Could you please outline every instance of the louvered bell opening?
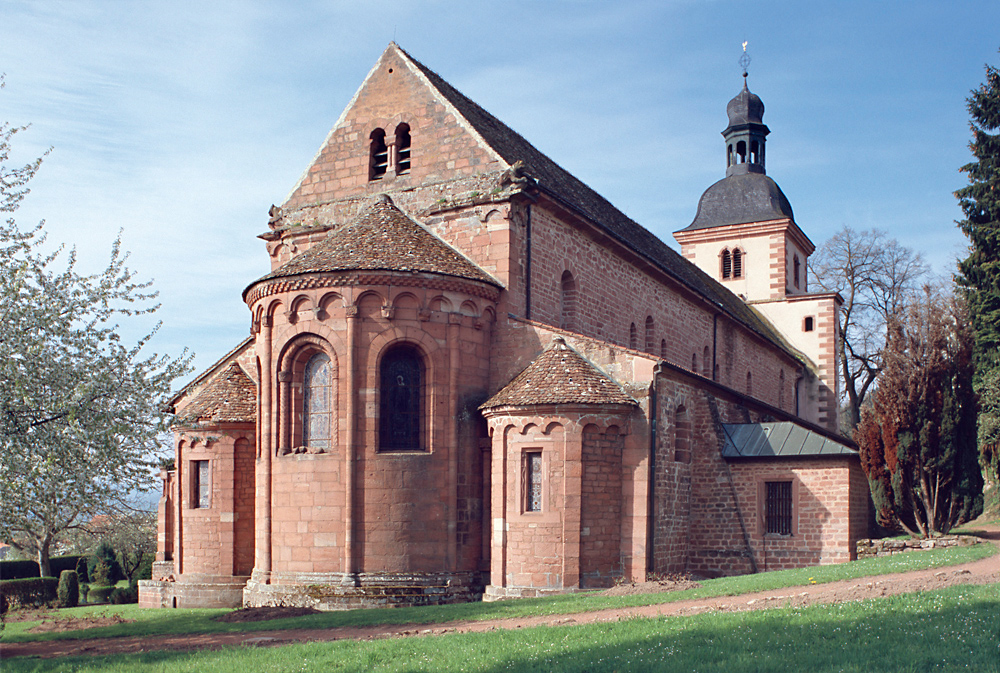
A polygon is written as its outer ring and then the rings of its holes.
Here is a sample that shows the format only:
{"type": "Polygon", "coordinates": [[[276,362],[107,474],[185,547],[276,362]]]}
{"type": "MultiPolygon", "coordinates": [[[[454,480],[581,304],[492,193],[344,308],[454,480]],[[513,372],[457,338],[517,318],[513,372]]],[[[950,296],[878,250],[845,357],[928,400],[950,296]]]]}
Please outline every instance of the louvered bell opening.
{"type": "Polygon", "coordinates": [[[396,174],[404,174],[410,172],[411,141],[409,133],[408,129],[397,129],[396,142],[397,155],[396,174]]]}
{"type": "Polygon", "coordinates": [[[376,129],[371,135],[369,180],[379,180],[386,174],[388,166],[388,148],[385,142],[385,132],[381,129],[376,129]]]}

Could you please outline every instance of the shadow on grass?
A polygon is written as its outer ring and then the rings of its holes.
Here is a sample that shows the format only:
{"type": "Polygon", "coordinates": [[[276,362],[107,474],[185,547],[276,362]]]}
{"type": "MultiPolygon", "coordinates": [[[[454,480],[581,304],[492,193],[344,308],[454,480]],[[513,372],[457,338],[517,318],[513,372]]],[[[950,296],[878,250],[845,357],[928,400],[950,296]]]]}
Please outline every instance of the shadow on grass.
{"type": "Polygon", "coordinates": [[[159,671],[196,670],[200,672],[272,670],[319,671],[392,671],[402,673],[446,673],[450,671],[523,672],[698,671],[702,673],[740,673],[776,671],[844,672],[849,673],[972,670],[982,673],[1000,673],[1000,586],[954,587],[937,592],[799,609],[777,609],[747,613],[704,614],[685,618],[632,619],[619,622],[365,642],[344,641],[265,648],[244,647],[193,653],[160,652],[137,655],[94,658],[73,657],[49,662],[15,659],[5,662],[5,673],[52,671],[159,671]]]}

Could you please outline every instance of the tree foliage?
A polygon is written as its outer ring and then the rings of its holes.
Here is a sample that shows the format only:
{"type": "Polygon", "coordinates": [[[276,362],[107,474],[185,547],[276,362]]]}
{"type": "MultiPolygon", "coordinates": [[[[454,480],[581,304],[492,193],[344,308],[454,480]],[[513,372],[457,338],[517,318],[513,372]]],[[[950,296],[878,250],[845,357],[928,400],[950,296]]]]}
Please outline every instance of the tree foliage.
{"type": "Polygon", "coordinates": [[[975,333],[976,385],[985,402],[980,418],[980,437],[983,462],[994,478],[1000,481],[1000,448],[997,443],[1000,420],[1000,406],[997,402],[1000,364],[1000,132],[1000,70],[987,64],[985,82],[972,92],[967,102],[971,120],[972,140],[969,145],[975,160],[960,169],[969,176],[969,185],[955,192],[965,216],[958,224],[970,241],[970,255],[959,263],[959,283],[965,292],[975,333]]]}
{"type": "Polygon", "coordinates": [[[920,282],[928,270],[921,256],[879,230],[859,231],[845,227],[823,244],[813,259],[811,266],[815,285],[825,291],[839,293],[844,301],[840,311],[838,368],[843,384],[845,413],[842,423],[846,431],[853,431],[860,421],[861,408],[883,366],[883,350],[885,346],[889,321],[901,312],[918,291],[920,282]]]}
{"type": "MultiPolygon", "coordinates": [[[[157,436],[167,427],[163,405],[174,379],[188,370],[190,357],[144,356],[143,351],[156,329],[131,345],[124,343],[116,320],[156,311],[148,282],[138,282],[116,240],[105,271],[88,275],[77,271],[75,251],[43,252],[43,225],[22,231],[11,217],[0,225],[0,486],[0,538],[36,556],[43,576],[49,574],[49,552],[60,533],[85,525],[95,516],[116,509],[134,489],[153,488],[152,462],[159,447],[157,436]]],[[[19,167],[8,167],[12,138],[24,128],[0,125],[0,210],[12,214],[28,192],[28,183],[40,166],[40,159],[19,167]]]]}
{"type": "Polygon", "coordinates": [[[913,302],[899,319],[890,320],[887,344],[883,354],[883,369],[870,406],[865,407],[854,437],[859,446],[863,469],[868,477],[879,522],[885,525],[897,524],[914,536],[924,537],[947,532],[957,524],[973,519],[982,512],[982,477],[977,460],[976,437],[976,401],[972,386],[972,335],[963,301],[931,290],[928,286],[921,300],[913,302]]]}

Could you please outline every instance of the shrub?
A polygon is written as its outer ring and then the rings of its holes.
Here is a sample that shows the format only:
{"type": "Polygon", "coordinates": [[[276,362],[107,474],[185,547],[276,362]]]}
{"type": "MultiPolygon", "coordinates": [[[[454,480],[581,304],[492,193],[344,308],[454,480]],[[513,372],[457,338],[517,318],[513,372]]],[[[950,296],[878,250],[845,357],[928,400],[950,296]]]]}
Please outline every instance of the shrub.
{"type": "Polygon", "coordinates": [[[36,578],[17,579],[0,581],[0,592],[5,598],[9,608],[14,608],[32,606],[41,606],[56,600],[59,580],[53,577],[36,578]]]}
{"type": "Polygon", "coordinates": [[[91,586],[86,599],[88,603],[103,603],[107,602],[110,595],[115,591],[115,587],[111,586],[96,586],[91,586]]]}
{"type": "Polygon", "coordinates": [[[87,602],[88,595],[90,590],[90,585],[86,583],[80,583],[79,588],[79,601],[81,604],[87,602]]]}
{"type": "Polygon", "coordinates": [[[109,601],[114,604],[119,604],[138,603],[138,591],[130,586],[129,588],[119,587],[114,589],[109,596],[109,601]]]}
{"type": "MultiPolygon", "coordinates": [[[[31,560],[18,560],[14,561],[0,561],[0,580],[28,578],[38,578],[40,572],[38,562],[31,560]]],[[[87,557],[77,555],[68,555],[50,558],[50,569],[53,575],[58,575],[64,570],[76,570],[80,560],[87,557]]]]}
{"type": "Polygon", "coordinates": [[[85,556],[80,556],[76,565],[76,570],[78,577],[80,583],[89,583],[90,579],[88,572],[88,558],[85,556]]]}
{"type": "Polygon", "coordinates": [[[96,568],[99,562],[103,560],[108,568],[108,574],[105,583],[113,584],[125,578],[123,571],[117,559],[117,554],[111,545],[107,542],[101,542],[95,550],[88,560],[88,574],[89,578],[92,582],[96,582],[95,573],[96,568]]]}
{"type": "Polygon", "coordinates": [[[111,578],[111,571],[108,565],[104,559],[100,559],[90,574],[93,584],[101,586],[112,586],[116,583],[111,578]]]}
{"type": "Polygon", "coordinates": [[[76,607],[79,602],[79,585],[77,573],[73,570],[63,570],[60,575],[57,591],[57,595],[59,606],[63,608],[76,607]]]}

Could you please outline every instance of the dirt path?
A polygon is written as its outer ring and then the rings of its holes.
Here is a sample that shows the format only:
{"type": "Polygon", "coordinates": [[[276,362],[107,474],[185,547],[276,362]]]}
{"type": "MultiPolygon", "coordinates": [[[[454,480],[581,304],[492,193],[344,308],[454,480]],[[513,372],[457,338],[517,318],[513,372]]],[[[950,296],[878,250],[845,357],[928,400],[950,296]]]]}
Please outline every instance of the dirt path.
{"type": "MultiPolygon", "coordinates": [[[[955,566],[876,576],[734,596],[679,601],[665,604],[610,609],[578,614],[430,624],[259,631],[240,633],[110,638],[0,644],[0,658],[21,656],[54,657],[80,655],[102,655],[166,650],[181,651],[216,648],[238,645],[273,646],[293,643],[350,639],[364,640],[525,628],[543,625],[563,625],[613,621],[629,618],[757,610],[777,607],[837,603],[937,589],[957,585],[1000,583],[1000,554],[982,560],[955,566]]],[[[1000,526],[978,526],[993,543],[1000,544],[1000,526]]]]}

